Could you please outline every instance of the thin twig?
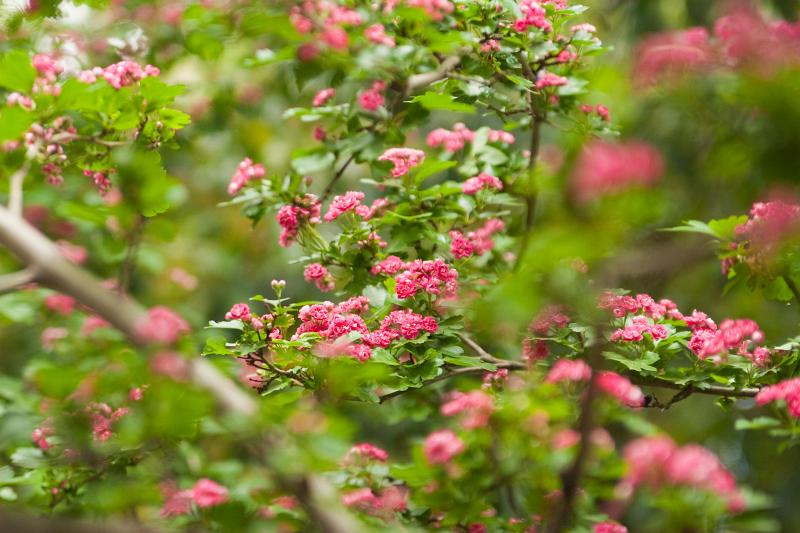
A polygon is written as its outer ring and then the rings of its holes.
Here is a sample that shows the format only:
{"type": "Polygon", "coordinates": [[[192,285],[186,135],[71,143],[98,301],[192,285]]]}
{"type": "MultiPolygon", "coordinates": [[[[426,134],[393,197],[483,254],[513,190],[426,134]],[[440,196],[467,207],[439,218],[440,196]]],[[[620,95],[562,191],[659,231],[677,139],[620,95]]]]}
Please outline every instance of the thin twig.
{"type": "Polygon", "coordinates": [[[789,275],[783,275],[782,277],[784,281],[787,285],[792,293],[797,303],[800,304],[800,290],[797,285],[792,279],[789,275]]]}
{"type": "Polygon", "coordinates": [[[459,64],[462,59],[458,56],[452,56],[443,60],[437,69],[429,72],[414,75],[408,78],[406,86],[406,94],[408,95],[415,91],[429,85],[446,77],[450,71],[454,69],[459,64]]]}
{"type": "Polygon", "coordinates": [[[147,219],[141,215],[137,215],[137,218],[129,235],[129,241],[125,257],[119,269],[119,276],[118,290],[120,294],[126,294],[130,287],[136,268],[136,263],[139,250],[144,232],[144,227],[147,219]]]}
{"type": "Polygon", "coordinates": [[[321,198],[321,201],[325,201],[329,197],[332,192],[335,185],[342,176],[348,167],[354,160],[356,155],[354,153],[348,158],[336,172],[324,191],[321,198]]]}

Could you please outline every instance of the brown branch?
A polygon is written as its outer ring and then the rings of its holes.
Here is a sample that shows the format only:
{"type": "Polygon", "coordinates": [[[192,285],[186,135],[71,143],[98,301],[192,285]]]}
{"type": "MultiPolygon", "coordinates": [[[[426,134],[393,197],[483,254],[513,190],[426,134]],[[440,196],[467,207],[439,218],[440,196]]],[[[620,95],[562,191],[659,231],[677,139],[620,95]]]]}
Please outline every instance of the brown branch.
{"type": "Polygon", "coordinates": [[[792,293],[797,303],[800,304],[800,290],[797,285],[792,278],[788,275],[783,275],[782,277],[784,281],[787,285],[792,293]]]}
{"type": "Polygon", "coordinates": [[[0,294],[2,294],[16,290],[35,281],[36,277],[36,270],[30,266],[16,272],[0,275],[0,294]]]}
{"type": "Polygon", "coordinates": [[[20,512],[5,510],[0,510],[0,523],[3,531],[19,533],[156,533],[162,530],[153,529],[131,521],[117,522],[93,522],[59,518],[46,518],[33,516],[20,512]]]}
{"type": "MultiPolygon", "coordinates": [[[[712,385],[705,386],[698,384],[691,384],[690,394],[702,394],[734,398],[751,398],[756,396],[760,390],[759,388],[740,388],[712,385]]],[[[688,386],[675,383],[658,378],[645,377],[636,375],[628,376],[634,384],[682,391],[686,391],[688,386]]],[[[669,403],[675,403],[685,398],[685,396],[674,399],[669,403]]]]}

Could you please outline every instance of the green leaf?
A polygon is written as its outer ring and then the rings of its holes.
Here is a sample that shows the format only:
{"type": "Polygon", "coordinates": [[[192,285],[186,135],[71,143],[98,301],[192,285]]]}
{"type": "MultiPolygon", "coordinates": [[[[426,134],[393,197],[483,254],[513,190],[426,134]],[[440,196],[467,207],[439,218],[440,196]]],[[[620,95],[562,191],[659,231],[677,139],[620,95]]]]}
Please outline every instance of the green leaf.
{"type": "Polygon", "coordinates": [[[20,50],[12,50],[0,56],[0,86],[4,87],[12,91],[27,93],[31,91],[36,75],[36,71],[32,65],[30,57],[24,52],[20,50]]]}
{"type": "Polygon", "coordinates": [[[298,157],[292,160],[292,166],[297,173],[305,175],[312,174],[329,168],[332,166],[336,159],[334,154],[326,151],[320,151],[318,152],[298,157]]]}
{"type": "Polygon", "coordinates": [[[770,428],[780,426],[780,421],[771,417],[761,416],[750,420],[742,419],[736,420],[735,425],[735,430],[756,430],[770,428]]]}
{"type": "Polygon", "coordinates": [[[428,110],[446,110],[463,113],[474,113],[476,108],[472,105],[463,103],[456,101],[455,97],[446,93],[427,92],[423,94],[415,96],[411,101],[413,103],[418,103],[428,110]]]}
{"type": "Polygon", "coordinates": [[[464,367],[476,367],[485,369],[488,371],[497,371],[497,366],[474,357],[459,355],[445,355],[444,360],[446,363],[464,367]]]}
{"type": "Polygon", "coordinates": [[[13,140],[18,139],[30,126],[34,121],[34,115],[22,108],[17,106],[0,107],[0,141],[13,140]]]}
{"type": "Polygon", "coordinates": [[[233,320],[231,321],[222,321],[220,322],[210,321],[206,329],[227,329],[240,330],[240,331],[244,329],[244,323],[240,320],[233,320]]]}
{"type": "Polygon", "coordinates": [[[734,238],[736,234],[735,232],[737,227],[747,222],[748,218],[745,214],[738,216],[733,216],[723,219],[709,220],[708,227],[713,233],[715,235],[721,239],[729,240],[734,238]]]}
{"type": "Polygon", "coordinates": [[[658,369],[652,366],[652,364],[660,360],[659,354],[649,351],[644,353],[640,359],[633,360],[619,354],[612,352],[602,352],[605,358],[619,363],[631,370],[636,372],[647,371],[655,372],[658,369]]]}
{"type": "Polygon", "coordinates": [[[40,449],[31,447],[25,447],[21,448],[18,448],[10,457],[12,464],[20,467],[32,469],[43,465],[47,462],[40,449]]]}
{"type": "Polygon", "coordinates": [[[233,353],[226,345],[226,337],[216,336],[207,339],[201,355],[230,355],[233,353]]]}
{"type": "Polygon", "coordinates": [[[709,226],[709,225],[703,222],[695,220],[689,220],[684,222],[684,225],[665,229],[663,231],[679,232],[699,233],[717,237],[717,235],[709,226]]]}
{"type": "Polygon", "coordinates": [[[418,184],[425,180],[428,177],[448,169],[454,167],[458,164],[456,161],[451,161],[429,160],[431,161],[426,161],[416,169],[415,179],[418,184]]]}

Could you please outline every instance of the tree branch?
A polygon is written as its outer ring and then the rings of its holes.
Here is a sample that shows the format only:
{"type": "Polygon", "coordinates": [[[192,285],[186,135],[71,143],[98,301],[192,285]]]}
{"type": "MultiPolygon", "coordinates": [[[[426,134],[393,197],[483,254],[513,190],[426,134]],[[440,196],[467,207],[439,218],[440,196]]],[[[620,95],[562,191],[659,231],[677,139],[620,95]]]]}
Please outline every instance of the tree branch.
{"type": "MultiPolygon", "coordinates": [[[[91,309],[123,333],[137,346],[148,345],[148,341],[139,334],[140,325],[147,320],[147,313],[139,304],[128,298],[123,298],[102,286],[95,277],[65,259],[56,245],[25,220],[16,216],[4,207],[0,206],[0,244],[6,247],[30,269],[36,273],[36,281],[48,287],[70,296],[91,309]]],[[[196,384],[208,390],[225,409],[249,415],[255,413],[257,407],[253,398],[234,384],[206,359],[192,359],[192,375],[196,384]]]]}
{"type": "Polygon", "coordinates": [[[9,177],[9,198],[8,207],[12,214],[18,217],[22,217],[23,209],[23,184],[31,166],[27,163],[26,163],[9,177]]]}
{"type": "Polygon", "coordinates": [[[35,281],[36,279],[36,269],[31,267],[27,267],[19,271],[6,274],[0,276],[0,294],[10,292],[35,281]]]}
{"type": "Polygon", "coordinates": [[[323,192],[321,197],[321,201],[325,201],[330,195],[335,185],[338,181],[343,175],[345,171],[354,160],[357,154],[353,153],[342,165],[337,171],[323,192]]]}
{"type": "Polygon", "coordinates": [[[443,60],[437,69],[432,71],[413,75],[409,77],[406,86],[406,94],[409,94],[421,88],[429,85],[446,77],[450,71],[454,69],[459,64],[462,59],[458,56],[452,56],[443,60]]]}

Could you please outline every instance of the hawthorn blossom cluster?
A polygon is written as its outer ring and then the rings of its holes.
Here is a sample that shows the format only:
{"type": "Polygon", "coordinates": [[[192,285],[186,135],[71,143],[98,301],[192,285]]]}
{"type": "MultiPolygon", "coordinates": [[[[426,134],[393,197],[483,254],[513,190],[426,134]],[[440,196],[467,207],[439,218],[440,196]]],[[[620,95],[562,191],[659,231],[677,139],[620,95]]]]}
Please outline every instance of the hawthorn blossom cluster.
{"type": "Polygon", "coordinates": [[[753,348],[756,343],[764,342],[764,335],[755,321],[747,319],[732,320],[728,319],[721,322],[718,327],[706,324],[694,327],[690,326],[693,333],[688,345],[700,360],[710,359],[716,362],[723,361],[726,352],[737,350],[737,354],[749,359],[758,366],[764,366],[769,362],[771,354],[767,348],[760,346],[753,348]]]}
{"type": "Polygon", "coordinates": [[[99,79],[103,79],[108,82],[111,86],[118,90],[136,83],[147,77],[159,77],[160,71],[157,67],[148,64],[143,67],[140,64],[133,61],[125,60],[108,66],[104,68],[97,67],[81,72],[78,76],[78,80],[85,83],[94,83],[99,79]]]}
{"type": "Polygon", "coordinates": [[[473,231],[469,232],[466,236],[462,233],[454,230],[450,232],[451,244],[450,250],[453,257],[457,259],[468,258],[474,254],[479,256],[491,251],[494,247],[494,242],[491,237],[496,233],[501,231],[505,228],[505,224],[502,220],[493,218],[488,220],[483,226],[473,231]]]}
{"type": "Polygon", "coordinates": [[[360,202],[364,199],[364,193],[359,191],[349,191],[344,194],[335,196],[330,205],[327,212],[324,217],[325,221],[330,222],[336,219],[347,212],[352,212],[364,219],[366,221],[370,220],[380,210],[388,206],[389,202],[384,198],[379,198],[374,201],[371,206],[364,205],[360,202]]]}
{"type": "MultiPolygon", "coordinates": [[[[596,385],[599,390],[615,398],[621,403],[629,407],[642,407],[645,403],[645,395],[639,387],[631,383],[629,379],[614,372],[608,371],[602,371],[597,374],[596,385]]],[[[592,368],[582,360],[574,360],[563,358],[556,361],[545,378],[545,382],[552,383],[590,381],[592,374],[592,368]]]]}
{"type": "Polygon", "coordinates": [[[220,505],[228,501],[229,497],[227,488],[207,478],[199,479],[190,489],[180,491],[171,484],[162,484],[161,488],[166,498],[160,513],[161,517],[169,517],[190,514],[193,504],[201,508],[207,508],[220,505]]]}
{"type": "Polygon", "coordinates": [[[759,391],[756,397],[756,401],[758,405],[763,405],[780,400],[785,401],[789,414],[796,418],[800,418],[800,378],[791,378],[783,381],[775,385],[765,387],[759,391]]]}
{"type": "Polygon", "coordinates": [[[503,190],[503,183],[499,178],[485,173],[480,173],[480,174],[465,181],[462,186],[462,191],[468,195],[475,195],[481,190],[486,189],[503,190]]]}
{"type": "Polygon", "coordinates": [[[423,151],[415,149],[402,147],[388,149],[377,159],[380,161],[389,161],[394,165],[391,171],[392,177],[400,177],[407,174],[411,168],[416,167],[424,161],[426,155],[423,151]]]}
{"type": "Polygon", "coordinates": [[[442,415],[450,417],[460,414],[462,415],[461,424],[464,429],[473,429],[483,427],[488,424],[489,418],[494,410],[494,402],[491,396],[479,390],[464,393],[460,392],[455,392],[451,394],[448,401],[441,405],[440,411],[442,415]]]}
{"type": "Polygon", "coordinates": [[[399,485],[390,485],[375,492],[369,487],[360,488],[345,494],[342,497],[342,502],[346,507],[359,510],[373,516],[379,517],[388,520],[397,512],[405,510],[407,506],[408,494],[408,489],[399,485]]]}
{"type": "Polygon", "coordinates": [[[439,464],[447,464],[457,455],[461,454],[466,448],[464,443],[452,430],[444,429],[432,433],[424,440],[423,451],[427,462],[432,465],[439,464]]]}
{"type": "Polygon", "coordinates": [[[759,10],[742,2],[714,23],[713,40],[707,29],[700,27],[651,35],[640,44],[634,71],[636,80],[648,86],[662,80],[670,80],[687,73],[702,73],[721,68],[746,68],[769,74],[783,66],[797,64],[800,53],[800,23],[792,23],[784,20],[774,21],[765,20],[759,10]]]}
{"type": "Polygon", "coordinates": [[[328,269],[319,263],[313,263],[306,266],[304,270],[304,279],[310,283],[314,283],[321,292],[329,292],[335,288],[335,283],[328,269]]]}
{"type": "Polygon", "coordinates": [[[702,489],[717,495],[727,503],[728,510],[732,512],[742,511],[745,506],[744,498],[738,488],[734,477],[711,451],[701,446],[692,444],[681,447],[677,446],[669,437],[663,436],[639,438],[626,445],[623,455],[628,467],[628,472],[618,488],[620,493],[628,494],[637,487],[644,486],[656,491],[666,486],[682,486],[702,489]]]}
{"type": "Polygon", "coordinates": [[[538,0],[520,0],[519,7],[523,15],[515,21],[513,26],[515,31],[520,32],[525,32],[532,27],[548,32],[552,31],[552,23],[546,19],[546,11],[542,4],[547,2],[542,2],[538,0]]]}
{"type": "Polygon", "coordinates": [[[358,94],[358,102],[361,108],[366,111],[373,112],[377,111],[384,104],[385,100],[383,92],[386,88],[386,82],[379,80],[373,83],[370,88],[358,94]]]}
{"type": "MultiPolygon", "coordinates": [[[[455,153],[463,149],[466,143],[474,140],[476,132],[471,130],[464,124],[459,122],[453,125],[453,129],[449,130],[442,128],[435,129],[428,134],[426,138],[426,142],[429,147],[434,148],[441,146],[446,152],[455,153]]],[[[513,134],[506,131],[489,129],[488,134],[488,141],[491,143],[513,144],[516,140],[513,134]]]]}
{"type": "Polygon", "coordinates": [[[235,195],[251,180],[262,178],[265,176],[266,172],[265,168],[260,164],[254,164],[250,158],[245,158],[239,163],[235,172],[231,179],[227,189],[229,195],[235,195]]]}
{"type": "Polygon", "coordinates": [[[163,306],[156,306],[149,309],[145,318],[141,320],[137,327],[137,334],[149,342],[167,344],[171,344],[177,341],[180,336],[191,331],[189,324],[179,315],[175,311],[163,306]]]}
{"type": "Polygon", "coordinates": [[[730,268],[740,261],[745,261],[752,270],[761,272],[768,271],[772,261],[785,243],[797,236],[800,229],[800,205],[777,200],[766,202],[753,203],[748,220],[736,228],[736,242],[730,243],[730,249],[735,250],[736,255],[724,258],[721,263],[723,275],[727,276],[730,268]]]}
{"type": "Polygon", "coordinates": [[[290,20],[292,24],[299,33],[311,35],[316,42],[309,42],[299,49],[300,59],[311,60],[319,54],[319,48],[317,43],[323,43],[333,50],[346,50],[349,45],[349,38],[345,27],[363,25],[363,18],[359,12],[326,0],[307,0],[298,6],[294,6],[290,13],[290,20]]]}
{"type": "Polygon", "coordinates": [[[410,298],[421,292],[433,295],[443,294],[446,298],[454,297],[458,288],[458,271],[450,266],[441,259],[429,260],[418,260],[398,263],[396,256],[390,256],[373,267],[371,272],[375,275],[381,273],[390,275],[399,272],[395,278],[395,291],[399,299],[410,298]]]}
{"type": "Polygon", "coordinates": [[[625,190],[635,186],[654,186],[664,173],[664,164],[662,155],[656,148],[642,141],[631,141],[616,143],[599,140],[594,140],[585,145],[577,160],[571,179],[572,193],[577,202],[587,203],[603,196],[625,190]]]}
{"type": "Polygon", "coordinates": [[[249,324],[254,330],[259,331],[271,328],[275,317],[270,312],[260,316],[253,314],[249,306],[244,303],[238,303],[233,305],[229,311],[225,315],[225,320],[231,321],[234,320],[240,320],[245,324],[249,324]]]}
{"type": "Polygon", "coordinates": [[[380,448],[369,443],[363,443],[352,446],[343,459],[343,464],[348,465],[361,464],[365,462],[375,461],[384,462],[388,460],[389,456],[388,452],[380,448]]]}
{"type": "Polygon", "coordinates": [[[366,312],[369,308],[368,300],[362,296],[358,296],[336,305],[330,302],[305,306],[297,313],[301,323],[292,337],[293,341],[306,333],[317,333],[324,341],[333,342],[350,333],[357,333],[360,337],[360,343],[355,342],[341,345],[345,352],[362,362],[371,358],[373,347],[386,348],[395,340],[401,337],[411,340],[418,338],[423,333],[436,333],[438,326],[435,317],[419,315],[409,310],[394,310],[384,317],[377,329],[370,331],[360,314],[366,312]]]}
{"type": "Polygon", "coordinates": [[[56,186],[63,183],[63,169],[68,159],[63,146],[70,142],[78,132],[69,117],[64,116],[54,119],[49,127],[34,123],[24,135],[24,143],[26,150],[26,155],[28,159],[36,160],[42,163],[42,171],[47,181],[52,185],[56,186]]]}
{"type": "Polygon", "coordinates": [[[315,195],[309,193],[301,197],[295,199],[293,203],[282,206],[276,215],[276,219],[281,228],[281,232],[279,238],[279,244],[283,247],[289,247],[296,239],[300,229],[303,225],[308,224],[312,225],[320,223],[321,210],[321,203],[315,195]]]}

